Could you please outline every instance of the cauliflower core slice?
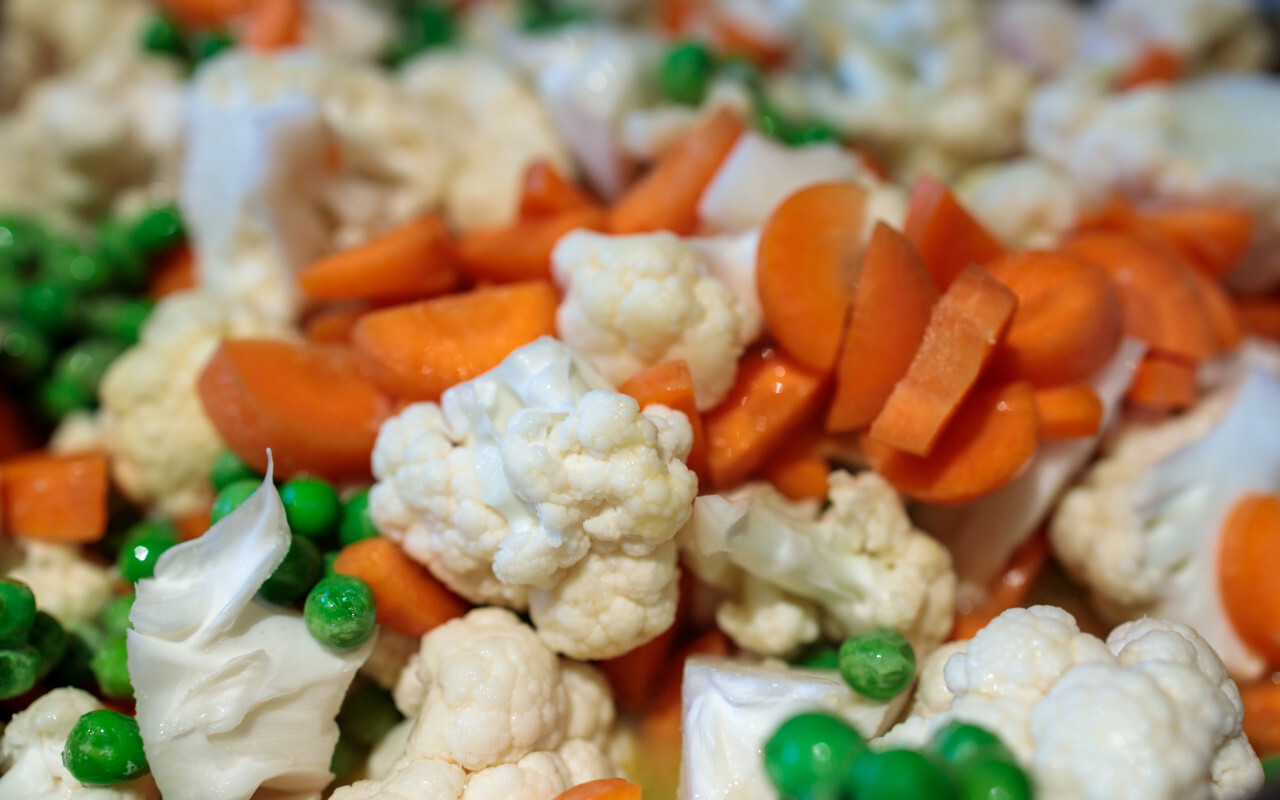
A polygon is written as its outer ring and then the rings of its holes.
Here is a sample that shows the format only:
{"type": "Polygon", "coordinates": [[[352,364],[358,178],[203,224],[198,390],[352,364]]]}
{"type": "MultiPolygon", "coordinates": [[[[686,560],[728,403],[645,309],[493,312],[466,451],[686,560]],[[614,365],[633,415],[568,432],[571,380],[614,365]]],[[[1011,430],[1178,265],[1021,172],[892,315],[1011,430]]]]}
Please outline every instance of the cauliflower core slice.
{"type": "Polygon", "coordinates": [[[684,415],[659,406],[641,411],[634,400],[610,390],[609,384],[561,343],[545,337],[515,351],[497,368],[445,392],[440,404],[416,403],[382,425],[372,460],[377,482],[369,504],[377,527],[461,595],[477,603],[492,603],[530,612],[540,637],[557,651],[579,658],[604,658],[626,652],[668,628],[674,617],[677,572],[674,534],[689,517],[697,480],[683,462],[691,445],[691,429],[684,415]]]}

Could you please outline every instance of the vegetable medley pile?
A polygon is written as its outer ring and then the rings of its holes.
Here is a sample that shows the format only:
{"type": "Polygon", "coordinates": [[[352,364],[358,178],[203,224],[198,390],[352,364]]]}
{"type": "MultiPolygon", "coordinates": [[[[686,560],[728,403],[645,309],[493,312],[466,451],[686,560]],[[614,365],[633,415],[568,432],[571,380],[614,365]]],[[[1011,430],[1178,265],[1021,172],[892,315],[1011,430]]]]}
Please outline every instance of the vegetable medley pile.
{"type": "Polygon", "coordinates": [[[1280,243],[1280,85],[1262,12],[1243,0],[200,0],[11,0],[0,7],[0,798],[38,800],[489,800],[1042,800],[1247,798],[1280,768],[1280,243]]]}

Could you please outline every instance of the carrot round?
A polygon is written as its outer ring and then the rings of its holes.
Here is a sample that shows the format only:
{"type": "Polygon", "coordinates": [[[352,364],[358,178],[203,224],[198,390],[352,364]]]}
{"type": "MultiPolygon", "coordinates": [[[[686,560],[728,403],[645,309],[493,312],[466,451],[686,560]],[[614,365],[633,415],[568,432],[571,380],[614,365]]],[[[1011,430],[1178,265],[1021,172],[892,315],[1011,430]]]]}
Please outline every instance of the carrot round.
{"type": "Polygon", "coordinates": [[[1026,379],[1038,386],[1075,382],[1089,377],[1111,359],[1122,338],[1123,322],[1119,296],[1107,272],[1098,266],[1067,254],[1031,251],[1009,254],[986,265],[987,272],[1017,295],[1018,305],[1006,335],[994,353],[992,369],[1005,377],[1026,379]]]}
{"type": "Polygon", "coordinates": [[[355,324],[370,310],[366,307],[356,307],[354,308],[337,308],[325,309],[309,316],[303,325],[303,335],[308,341],[321,344],[349,344],[355,324]]]}
{"type": "Polygon", "coordinates": [[[1254,296],[1238,298],[1235,303],[1236,315],[1246,330],[1257,335],[1272,339],[1280,339],[1280,297],[1254,296]]]}
{"type": "Polygon", "coordinates": [[[551,273],[551,255],[556,243],[566,234],[575,229],[601,230],[606,227],[607,213],[594,205],[564,211],[552,216],[517,221],[506,226],[474,230],[462,236],[457,244],[456,255],[465,272],[473,280],[501,283],[549,278],[551,273]]]}
{"type": "Polygon", "coordinates": [[[1153,45],[1146,48],[1133,63],[1117,77],[1116,88],[1121,92],[1161,84],[1174,83],[1182,79],[1187,71],[1185,61],[1177,51],[1162,45],[1153,45]]]}
{"type": "Polygon", "coordinates": [[[567,179],[548,161],[540,159],[530,165],[524,175],[519,211],[519,218],[525,220],[555,216],[561,213],[594,205],[594,201],[588,193],[567,179]]]}
{"type": "Polygon", "coordinates": [[[511,351],[544,335],[553,335],[557,297],[549,281],[534,281],[482,288],[372,312],[357,322],[351,338],[357,349],[371,364],[376,381],[395,394],[409,400],[435,400],[449,387],[475,377],[500,363],[511,351]]]}
{"type": "Polygon", "coordinates": [[[684,413],[689,420],[693,431],[693,444],[686,464],[697,474],[700,484],[705,485],[708,480],[706,438],[701,414],[696,405],[693,380],[687,364],[683,359],[659,364],[637,373],[617,387],[617,391],[636,399],[642,409],[649,404],[660,404],[684,413]]]}
{"type": "Polygon", "coordinates": [[[1047,562],[1050,548],[1048,539],[1042,531],[1023,542],[1013,553],[1004,569],[989,588],[984,602],[957,610],[955,624],[949,639],[958,641],[970,639],[989,623],[1006,610],[1019,606],[1025,602],[1047,562]]]}
{"type": "Polygon", "coordinates": [[[621,778],[608,778],[590,781],[576,786],[558,795],[554,800],[641,800],[641,786],[621,778]]]}
{"type": "Polygon", "coordinates": [[[1280,594],[1275,585],[1275,565],[1280,563],[1280,498],[1273,494],[1251,494],[1238,499],[1220,529],[1218,547],[1218,586],[1225,610],[1237,634],[1272,664],[1280,664],[1280,594]]]}
{"type": "Polygon", "coordinates": [[[896,449],[866,435],[862,437],[863,452],[871,466],[904,495],[924,502],[942,505],[962,504],[1001,488],[1017,477],[1035,454],[1038,443],[1038,420],[1034,392],[1028,383],[1019,381],[1001,386],[986,387],[973,392],[965,401],[929,454],[923,457],[896,449]]]}
{"type": "Polygon", "coordinates": [[[274,340],[241,339],[224,341],[208,363],[197,382],[204,409],[225,442],[243,461],[262,473],[267,468],[267,447],[272,449],[276,471],[284,477],[304,472],[322,475],[333,480],[357,480],[369,476],[370,456],[380,424],[392,411],[392,400],[375,384],[356,355],[348,348],[274,340]]]}
{"type": "Polygon", "coordinates": [[[90,543],[100,540],[106,532],[108,512],[109,469],[106,456],[100,453],[57,455],[39,452],[8,459],[0,466],[0,527],[13,536],[52,542],[75,544],[90,543]]]}
{"type": "Polygon", "coordinates": [[[920,345],[938,294],[930,275],[903,236],[883,223],[878,223],[873,233],[860,269],[851,313],[844,335],[836,371],[834,396],[826,421],[826,430],[833,432],[845,432],[866,426],[878,415],[894,386],[905,374],[920,345]]]}
{"type": "Polygon", "coordinates": [[[307,8],[304,0],[253,0],[246,23],[243,39],[246,46],[250,49],[264,51],[279,49],[296,45],[301,42],[307,8]]]}
{"type": "Polygon", "coordinates": [[[929,176],[922,176],[914,184],[904,228],[905,236],[920,256],[939,289],[946,289],[965,267],[972,265],[982,265],[1004,254],[1004,248],[960,203],[946,185],[929,176]]]}
{"type": "Polygon", "coordinates": [[[1129,403],[1155,411],[1172,411],[1188,409],[1195,404],[1197,397],[1197,378],[1195,365],[1183,359],[1154,351],[1149,351],[1138,365],[1125,397],[1129,403]]]}
{"type": "Polygon", "coordinates": [[[880,443],[919,456],[927,455],[974,385],[999,342],[1017,306],[1016,294],[981,269],[970,266],[964,269],[934,306],[920,346],[904,376],[895,386],[869,429],[870,436],[880,443]]]}
{"type": "Polygon", "coordinates": [[[376,618],[379,623],[401,634],[417,637],[452,619],[464,615],[469,609],[468,604],[451,592],[431,575],[427,569],[406,555],[400,547],[388,539],[374,537],[350,544],[341,550],[334,562],[334,572],[359,577],[369,584],[376,600],[376,618]]]}
{"type": "Polygon", "coordinates": [[[635,182],[615,204],[611,212],[609,226],[613,232],[623,234],[667,230],[683,235],[694,234],[698,223],[697,204],[704,190],[745,129],[741,120],[730,110],[722,108],[705,117],[645,175],[635,182]]]}
{"type": "Polygon", "coordinates": [[[789,196],[774,212],[762,230],[757,258],[757,286],[767,328],[784,351],[811,369],[827,372],[835,365],[852,296],[851,289],[861,246],[862,224],[868,193],[852,182],[812,185],[789,196]]]}
{"type": "Polygon", "coordinates": [[[195,287],[198,282],[194,257],[191,248],[184,244],[163,255],[152,269],[148,282],[147,293],[153,299],[158,299],[177,292],[195,287]]]}
{"type": "Polygon", "coordinates": [[[1265,679],[1261,682],[1239,686],[1244,712],[1243,727],[1250,744],[1261,758],[1280,752],[1280,683],[1265,679]]]}
{"type": "Polygon", "coordinates": [[[1103,403],[1094,389],[1089,384],[1075,384],[1064,386],[1038,389],[1034,395],[1040,422],[1041,437],[1045,439],[1066,439],[1092,436],[1099,431],[1104,413],[1103,403]]]}
{"type": "Polygon", "coordinates": [[[459,276],[451,251],[450,233],[439,216],[428,216],[409,222],[355,248],[331,255],[307,267],[298,274],[297,281],[303,292],[312,300],[410,300],[442,294],[456,288],[459,276]]]}
{"type": "Polygon", "coordinates": [[[1251,214],[1243,210],[1213,206],[1160,209],[1142,213],[1143,229],[1162,239],[1199,267],[1211,275],[1219,278],[1224,277],[1236,267],[1251,245],[1254,232],[1254,221],[1251,214]]]}

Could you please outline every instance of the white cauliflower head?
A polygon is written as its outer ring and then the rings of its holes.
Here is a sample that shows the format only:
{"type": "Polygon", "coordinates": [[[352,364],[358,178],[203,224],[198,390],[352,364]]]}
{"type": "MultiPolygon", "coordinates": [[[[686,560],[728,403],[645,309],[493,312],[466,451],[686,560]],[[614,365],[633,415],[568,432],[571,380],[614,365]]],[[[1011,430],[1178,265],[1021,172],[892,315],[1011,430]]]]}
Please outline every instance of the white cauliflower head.
{"type": "Polygon", "coordinates": [[[717,404],[732,386],[738,359],[759,330],[759,321],[722,280],[708,274],[698,250],[669,233],[615,236],[577,230],[561,239],[552,254],[553,274],[566,293],[557,311],[558,336],[617,384],[646,368],[668,360],[685,359],[692,375],[698,407],[705,410],[717,404]]]}
{"type": "Polygon", "coordinates": [[[372,458],[377,483],[370,494],[370,509],[377,527],[461,595],[477,603],[493,603],[530,612],[541,637],[559,651],[580,658],[605,658],[627,651],[663,631],[673,620],[677,571],[672,537],[689,516],[697,479],[683,462],[691,445],[691,429],[684,415],[658,406],[641,411],[634,400],[611,391],[609,384],[560,342],[544,338],[518,349],[492,371],[446,391],[440,403],[416,403],[382,425],[372,458]]]}
{"type": "Polygon", "coordinates": [[[2,571],[7,578],[20,581],[29,586],[35,596],[38,608],[56,618],[64,627],[81,628],[91,625],[112,596],[113,575],[111,571],[82,557],[79,547],[29,540],[15,540],[14,555],[16,563],[2,571]]]}
{"type": "Polygon", "coordinates": [[[1079,203],[1076,190],[1068,175],[1049,162],[1036,158],[1026,157],[979,167],[966,173],[958,183],[957,192],[968,210],[1007,246],[1012,249],[1054,247],[1059,239],[1076,221],[1079,203]]]}
{"type": "Polygon", "coordinates": [[[944,668],[946,687],[953,697],[947,710],[928,716],[911,716],[879,741],[882,745],[918,747],[953,719],[979,725],[997,733],[1028,771],[1043,800],[1090,800],[1108,798],[1163,800],[1240,798],[1262,786],[1262,769],[1242,731],[1243,710],[1238,690],[1212,648],[1187,625],[1148,618],[1118,626],[1105,642],[1079,630],[1072,615],[1053,607],[1007,610],[948,658],[944,668]]]}
{"type": "Polygon", "coordinates": [[[937,646],[950,630],[953,621],[956,581],[948,553],[938,542],[913,527],[896,492],[881,477],[869,471],[855,476],[838,470],[829,477],[830,508],[820,512],[815,502],[791,502],[766,483],[748,484],[727,495],[707,495],[697,498],[693,515],[679,537],[690,568],[703,580],[729,594],[716,612],[719,625],[740,647],[764,654],[786,655],[824,634],[836,640],[875,627],[890,627],[904,634],[922,654],[937,646]]]}

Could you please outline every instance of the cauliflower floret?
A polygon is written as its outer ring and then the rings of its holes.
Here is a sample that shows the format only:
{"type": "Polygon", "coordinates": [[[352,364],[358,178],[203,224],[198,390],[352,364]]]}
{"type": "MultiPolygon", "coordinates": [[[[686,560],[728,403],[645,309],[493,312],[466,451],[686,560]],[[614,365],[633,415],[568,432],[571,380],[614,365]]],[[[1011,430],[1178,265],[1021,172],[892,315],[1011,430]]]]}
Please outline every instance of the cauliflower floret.
{"type": "Polygon", "coordinates": [[[1150,613],[1193,626],[1207,639],[1238,678],[1258,678],[1266,662],[1239,638],[1225,614],[1217,586],[1217,535],[1233,504],[1246,493],[1280,490],[1280,425],[1271,424],[1271,410],[1280,406],[1280,381],[1265,372],[1245,367],[1242,374],[1207,397],[1191,412],[1161,423],[1126,427],[1114,447],[1061,502],[1048,530],[1054,550],[1064,567],[1091,590],[1095,606],[1113,621],[1150,613]]]}
{"type": "Polygon", "coordinates": [[[1094,42],[1092,49],[1131,62],[1147,48],[1157,45],[1175,50],[1194,69],[1256,70],[1264,67],[1271,53],[1271,41],[1265,23],[1250,0],[1108,0],[1098,5],[1096,39],[1106,39],[1106,43],[1094,42]]]}
{"type": "Polygon", "coordinates": [[[281,324],[261,319],[252,310],[219,301],[203,291],[190,291],[163,298],[144,325],[139,343],[122,354],[107,370],[100,387],[100,419],[104,444],[111,457],[114,481],[135,502],[151,506],[170,517],[195,512],[213,499],[207,472],[223,446],[213,426],[205,414],[196,387],[197,378],[223,337],[282,336],[288,332],[281,324]]]}
{"type": "Polygon", "coordinates": [[[1055,246],[1060,238],[1077,220],[1079,202],[1076,191],[1068,175],[1045,160],[1028,157],[981,167],[966,173],[958,183],[957,192],[967,208],[1010,249],[1043,248],[1055,246]]]}
{"type": "Polygon", "coordinates": [[[691,445],[691,429],[684,415],[656,405],[641,412],[635,401],[610,390],[610,385],[560,342],[544,338],[518,349],[491,372],[447,390],[439,403],[416,403],[382,425],[372,459],[377,482],[370,494],[370,510],[378,529],[460,594],[476,603],[494,603],[529,612],[543,640],[559,651],[580,658],[605,658],[627,651],[662,632],[673,620],[677,573],[675,547],[668,544],[690,513],[697,480],[683,462],[691,445]]]}
{"type": "Polygon", "coordinates": [[[722,280],[708,275],[697,250],[668,232],[620,237],[577,230],[561,239],[552,254],[553,275],[566,294],[556,313],[559,338],[590,361],[608,379],[618,384],[647,367],[675,359],[685,359],[693,378],[698,409],[714,408],[732,386],[738,360],[748,343],[758,335],[760,323],[722,280]]]}
{"type": "Polygon", "coordinates": [[[104,707],[92,695],[75,688],[56,688],[43,695],[24,710],[16,714],[6,727],[0,745],[0,797],[27,800],[160,800],[153,778],[147,776],[125,783],[107,787],[84,786],[67,771],[62,762],[62,752],[71,729],[82,715],[104,707]]]}
{"type": "Polygon", "coordinates": [[[396,20],[392,8],[378,0],[309,0],[301,40],[320,51],[355,58],[373,60],[380,58],[387,50],[396,35],[396,20]]]}
{"type": "Polygon", "coordinates": [[[895,491],[872,471],[855,476],[837,470],[829,478],[830,507],[820,513],[815,502],[790,502],[768,484],[752,482],[726,495],[703,495],[696,500],[693,516],[678,537],[690,567],[702,580],[729,593],[715,615],[722,629],[743,648],[770,655],[785,655],[817,639],[821,631],[835,640],[872,627],[890,627],[906,635],[922,655],[938,645],[952,626],[956,583],[948,553],[938,542],[913,528],[895,491]]]}
{"type": "Polygon", "coordinates": [[[1262,769],[1242,730],[1243,710],[1238,690],[1212,648],[1190,628],[1178,623],[1146,618],[1117,627],[1105,642],[1079,630],[1072,616],[1058,608],[1039,606],[1005,611],[948,659],[944,668],[946,688],[955,696],[947,710],[930,716],[911,716],[879,741],[880,745],[919,747],[948,722],[959,720],[983,726],[997,733],[1031,775],[1043,800],[1086,800],[1116,798],[1183,800],[1244,797],[1262,786],[1262,769]]]}
{"type": "Polygon", "coordinates": [[[36,598],[37,608],[55,617],[65,628],[81,628],[91,625],[101,610],[111,598],[113,579],[111,570],[84,559],[78,547],[30,540],[15,540],[14,556],[18,561],[4,571],[6,577],[23,582],[30,587],[36,598]]]}

